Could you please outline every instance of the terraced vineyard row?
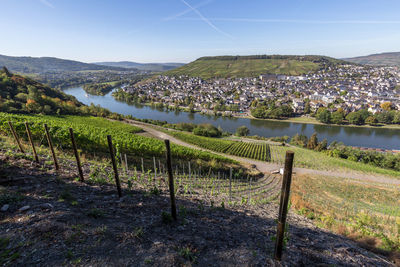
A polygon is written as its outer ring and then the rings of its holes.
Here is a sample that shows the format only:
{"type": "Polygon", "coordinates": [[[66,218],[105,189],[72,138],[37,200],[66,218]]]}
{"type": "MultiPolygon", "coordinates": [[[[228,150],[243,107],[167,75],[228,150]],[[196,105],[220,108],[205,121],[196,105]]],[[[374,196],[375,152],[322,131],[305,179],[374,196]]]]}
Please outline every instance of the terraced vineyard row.
{"type": "MultiPolygon", "coordinates": [[[[47,123],[49,127],[50,133],[57,147],[63,149],[71,147],[68,127],[72,127],[75,133],[75,138],[80,150],[88,152],[108,152],[107,135],[112,135],[113,142],[119,151],[125,153],[132,153],[138,156],[145,157],[163,157],[165,153],[165,146],[163,141],[147,137],[133,134],[141,131],[141,129],[127,124],[115,121],[110,121],[102,118],[85,116],[64,116],[62,117],[42,115],[22,115],[3,113],[0,112],[0,134],[10,135],[9,127],[7,122],[12,121],[17,132],[22,138],[27,139],[26,135],[24,121],[29,122],[34,141],[35,140],[42,140],[40,144],[45,144],[42,141],[45,140],[43,124],[47,123]]],[[[221,162],[233,163],[233,161],[222,156],[181,146],[175,144],[171,144],[172,157],[186,159],[199,159],[207,161],[214,160],[221,162]]]]}
{"type": "Polygon", "coordinates": [[[270,148],[268,144],[258,144],[254,143],[238,142],[233,142],[233,143],[225,152],[225,153],[237,156],[250,158],[263,161],[271,161],[271,157],[270,148]]]}
{"type": "Polygon", "coordinates": [[[172,135],[183,141],[196,145],[203,148],[218,152],[232,155],[241,157],[245,157],[268,162],[272,161],[271,149],[268,144],[264,144],[243,142],[223,140],[212,138],[197,136],[196,135],[179,132],[168,132],[172,135]]]}

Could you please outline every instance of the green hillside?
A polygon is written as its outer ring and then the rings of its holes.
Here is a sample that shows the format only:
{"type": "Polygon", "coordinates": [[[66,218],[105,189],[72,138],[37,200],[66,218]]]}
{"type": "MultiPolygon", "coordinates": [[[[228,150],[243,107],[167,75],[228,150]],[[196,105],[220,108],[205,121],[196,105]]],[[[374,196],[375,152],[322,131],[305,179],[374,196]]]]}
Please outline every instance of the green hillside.
{"type": "Polygon", "coordinates": [[[344,63],[344,61],[322,56],[292,56],[270,55],[261,55],[259,56],[229,56],[207,57],[203,57],[179,68],[165,72],[166,75],[176,76],[181,75],[186,75],[194,77],[200,77],[204,79],[217,78],[255,77],[259,76],[261,74],[273,74],[298,75],[319,70],[328,66],[338,64],[344,63]]]}
{"type": "Polygon", "coordinates": [[[120,116],[106,109],[92,105],[91,106],[87,106],[76,100],[76,98],[66,94],[61,91],[52,88],[35,81],[33,79],[23,76],[10,73],[5,67],[0,70],[0,111],[14,113],[56,114],[60,115],[65,114],[69,114],[90,115],[106,117],[119,118],[120,116]]]}

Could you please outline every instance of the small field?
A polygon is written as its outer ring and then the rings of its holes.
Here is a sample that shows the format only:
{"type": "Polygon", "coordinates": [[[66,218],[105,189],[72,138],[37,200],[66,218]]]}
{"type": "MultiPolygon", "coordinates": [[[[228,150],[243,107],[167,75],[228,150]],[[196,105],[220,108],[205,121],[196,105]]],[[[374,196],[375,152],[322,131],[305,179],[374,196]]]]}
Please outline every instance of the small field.
{"type": "Polygon", "coordinates": [[[345,159],[330,157],[322,152],[318,152],[311,150],[306,149],[292,146],[270,146],[271,148],[272,162],[280,163],[283,164],[284,160],[284,156],[287,150],[291,150],[295,152],[295,161],[294,166],[299,167],[313,169],[317,170],[336,171],[348,172],[355,171],[374,174],[386,175],[390,176],[394,178],[400,179],[400,172],[394,170],[386,169],[366,164],[345,159]]]}
{"type": "Polygon", "coordinates": [[[305,176],[296,176],[293,182],[291,200],[292,206],[296,209],[298,213],[306,216],[316,221],[317,225],[329,229],[358,241],[371,248],[376,248],[388,251],[396,251],[400,252],[400,189],[396,186],[332,177],[307,175],[305,176]]]}

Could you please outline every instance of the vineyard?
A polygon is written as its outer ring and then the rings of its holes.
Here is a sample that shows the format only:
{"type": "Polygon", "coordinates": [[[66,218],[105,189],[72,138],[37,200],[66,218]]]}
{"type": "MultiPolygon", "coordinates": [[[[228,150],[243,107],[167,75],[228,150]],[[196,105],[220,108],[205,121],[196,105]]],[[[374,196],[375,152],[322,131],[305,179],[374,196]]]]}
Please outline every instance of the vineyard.
{"type": "Polygon", "coordinates": [[[223,140],[213,138],[197,136],[196,135],[179,132],[168,132],[172,135],[181,140],[201,147],[207,149],[220,153],[224,153],[236,156],[249,158],[264,161],[271,162],[273,161],[271,153],[271,149],[269,144],[264,144],[243,142],[223,140]]]}
{"type": "MultiPolygon", "coordinates": [[[[280,164],[283,164],[285,154],[288,149],[289,148],[277,145],[271,145],[266,143],[262,143],[234,141],[227,140],[207,137],[199,136],[192,134],[176,131],[168,131],[168,135],[169,134],[183,141],[200,147],[206,149],[216,152],[229,154],[235,156],[249,158],[262,161],[280,164]]],[[[294,166],[303,166],[299,163],[297,158],[295,158],[294,166]]]]}
{"type": "MultiPolygon", "coordinates": [[[[73,128],[76,134],[76,140],[82,156],[83,182],[90,186],[113,186],[115,177],[110,161],[110,156],[107,152],[107,136],[112,136],[115,149],[111,157],[116,159],[116,172],[119,176],[123,196],[128,196],[139,190],[146,196],[153,195],[166,195],[170,187],[168,167],[165,160],[165,145],[162,141],[147,137],[137,135],[142,129],[127,124],[94,117],[65,116],[63,117],[31,115],[16,115],[0,113],[0,133],[9,137],[0,136],[0,148],[7,156],[33,160],[27,141],[24,122],[28,121],[39,153],[40,164],[43,169],[50,169],[52,163],[45,139],[43,128],[44,123],[48,124],[63,169],[77,182],[75,166],[70,155],[71,141],[68,131],[69,127],[73,128]],[[16,147],[8,144],[11,139],[10,128],[7,122],[11,120],[18,134],[23,140],[22,144],[28,153],[16,153],[16,147]],[[93,154],[93,157],[85,158],[84,154],[93,154]]],[[[172,163],[174,195],[178,198],[198,202],[199,211],[207,207],[213,209],[223,209],[227,206],[234,207],[253,205],[263,205],[277,202],[281,195],[282,177],[278,174],[255,174],[236,167],[233,161],[222,156],[172,144],[173,163],[172,163]],[[198,160],[215,162],[206,166],[198,160]],[[221,161],[227,165],[218,165],[221,161]]],[[[348,231],[358,230],[360,237],[373,236],[385,241],[384,250],[398,250],[398,235],[392,234],[398,229],[398,209],[391,209],[389,203],[396,199],[398,192],[381,206],[375,207],[370,204],[352,206],[349,201],[355,202],[368,192],[373,197],[380,194],[381,187],[370,191],[364,190],[362,185],[355,188],[361,192],[357,197],[352,192],[356,190],[351,188],[342,196],[343,189],[338,190],[337,182],[329,179],[323,182],[318,180],[296,179],[294,183],[294,191],[291,198],[292,205],[297,208],[298,212],[311,218],[318,216],[318,222],[324,227],[347,227],[348,231]],[[382,216],[386,221],[386,229],[380,222],[374,221],[374,229],[360,225],[378,218],[378,213],[389,214],[389,218],[382,216]],[[337,217],[346,203],[346,215],[337,217]],[[337,203],[337,198],[330,195],[338,195],[343,200],[337,203]],[[328,210],[335,215],[328,214],[322,210],[328,210]],[[364,206],[368,215],[364,215],[364,206]],[[369,212],[377,212],[373,216],[369,212]]],[[[168,133],[185,141],[216,152],[282,164],[287,147],[256,143],[241,142],[202,137],[178,132],[168,133]]],[[[348,187],[349,182],[344,180],[343,185],[348,187]]]]}
{"type": "MultiPolygon", "coordinates": [[[[26,136],[24,122],[29,121],[32,136],[38,146],[38,150],[46,159],[50,159],[48,152],[43,153],[47,148],[44,137],[43,124],[47,123],[54,143],[62,160],[68,159],[68,153],[71,147],[71,141],[68,131],[69,126],[74,129],[76,142],[82,154],[95,154],[91,159],[83,157],[82,167],[86,182],[90,184],[113,184],[113,174],[107,154],[107,135],[112,135],[116,151],[117,168],[120,175],[122,187],[126,189],[141,188],[147,191],[168,191],[168,179],[164,156],[165,152],[164,143],[159,140],[136,135],[143,130],[127,124],[94,117],[70,116],[58,117],[33,115],[16,115],[4,113],[0,113],[1,122],[0,127],[0,133],[11,136],[8,121],[12,121],[18,136],[23,137],[22,141],[25,148],[29,147],[26,136]]],[[[280,175],[269,175],[251,174],[240,168],[232,168],[233,161],[221,156],[172,144],[172,152],[174,159],[172,167],[174,172],[175,195],[185,197],[202,197],[209,204],[220,202],[220,205],[240,205],[247,204],[268,203],[278,198],[281,181],[280,175]],[[216,165],[204,166],[199,159],[229,163],[231,167],[216,165]]],[[[238,155],[246,149],[246,143],[223,141],[222,144],[229,143],[225,150],[230,150],[238,155]]],[[[264,153],[268,150],[266,146],[256,146],[255,153],[264,153]]]]}
{"type": "MultiPolygon", "coordinates": [[[[141,129],[121,122],[107,120],[102,118],[95,117],[75,116],[64,116],[60,117],[40,115],[18,115],[6,113],[0,113],[0,133],[10,135],[8,121],[12,121],[18,134],[26,140],[24,121],[29,122],[33,138],[40,141],[41,144],[45,144],[43,124],[47,123],[50,129],[50,133],[57,147],[61,149],[67,149],[71,148],[69,133],[68,128],[73,128],[76,134],[76,140],[81,150],[87,152],[107,152],[107,135],[112,135],[113,141],[119,152],[131,153],[141,157],[161,157],[165,151],[164,143],[160,140],[134,134],[142,131],[141,129]]],[[[236,162],[225,157],[172,144],[171,148],[173,157],[184,159],[198,159],[206,161],[216,161],[231,164],[236,162]]]]}

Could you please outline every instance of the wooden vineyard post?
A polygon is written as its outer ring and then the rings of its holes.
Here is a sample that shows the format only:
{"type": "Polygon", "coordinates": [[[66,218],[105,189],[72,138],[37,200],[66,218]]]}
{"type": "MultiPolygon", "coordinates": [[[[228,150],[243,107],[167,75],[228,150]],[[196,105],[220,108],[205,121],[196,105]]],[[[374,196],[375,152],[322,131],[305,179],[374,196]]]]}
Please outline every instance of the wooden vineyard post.
{"type": "Polygon", "coordinates": [[[55,169],[58,170],[59,170],[59,167],[55,152],[53,146],[52,140],[48,130],[48,128],[47,124],[44,124],[44,127],[46,136],[48,143],[49,146],[51,151],[54,163],[55,169]]]}
{"type": "Polygon", "coordinates": [[[32,136],[29,126],[27,122],[24,122],[29,141],[31,145],[34,156],[36,162],[39,163],[39,159],[34,145],[32,136]]]}
{"type": "Polygon", "coordinates": [[[121,166],[124,170],[125,168],[124,163],[122,155],[122,153],[119,154],[119,155],[121,162],[121,166]]]}
{"type": "Polygon", "coordinates": [[[155,157],[153,155],[153,159],[154,171],[154,187],[156,185],[157,175],[157,170],[155,157]]]}
{"type": "Polygon", "coordinates": [[[112,162],[114,172],[115,176],[115,180],[118,193],[118,196],[121,197],[122,197],[122,193],[120,183],[118,172],[117,165],[115,158],[114,150],[113,148],[111,135],[107,135],[107,138],[109,149],[110,154],[112,162]]]}
{"type": "Polygon", "coordinates": [[[15,130],[11,121],[8,121],[9,126],[12,133],[16,141],[20,151],[23,153],[25,153],[25,152],[21,144],[17,134],[15,130]]]}
{"type": "Polygon", "coordinates": [[[252,177],[250,177],[249,184],[249,194],[248,201],[249,203],[247,204],[251,205],[251,200],[252,186],[252,177]]]}
{"type": "Polygon", "coordinates": [[[83,183],[84,179],[83,173],[79,156],[77,149],[76,142],[75,143],[74,133],[72,128],[69,128],[70,135],[72,144],[73,146],[74,154],[76,159],[78,171],[81,183],[82,181],[83,183]]]}
{"type": "Polygon", "coordinates": [[[171,204],[171,214],[174,220],[177,220],[177,213],[176,209],[175,196],[174,183],[172,165],[171,158],[170,145],[170,141],[168,140],[163,140],[165,141],[166,149],[167,171],[168,169],[169,187],[171,204]]]}
{"type": "Polygon", "coordinates": [[[281,193],[279,210],[278,217],[277,234],[275,248],[274,256],[275,260],[281,261],[282,256],[283,245],[285,230],[286,220],[288,208],[288,204],[290,191],[293,164],[294,152],[288,150],[286,153],[284,170],[283,177],[281,193]]]}
{"type": "Polygon", "coordinates": [[[218,172],[217,188],[218,196],[220,193],[220,172],[218,172]]]}
{"type": "Polygon", "coordinates": [[[128,171],[129,171],[128,167],[128,163],[127,156],[128,155],[124,154],[125,164],[125,174],[128,175],[128,171]]]}
{"type": "Polygon", "coordinates": [[[229,198],[231,202],[232,199],[232,167],[230,168],[229,183],[229,198]]]}
{"type": "Polygon", "coordinates": [[[192,191],[193,191],[192,177],[191,168],[191,164],[189,160],[188,164],[188,168],[189,174],[188,178],[190,194],[192,197],[193,193],[192,191]]]}

